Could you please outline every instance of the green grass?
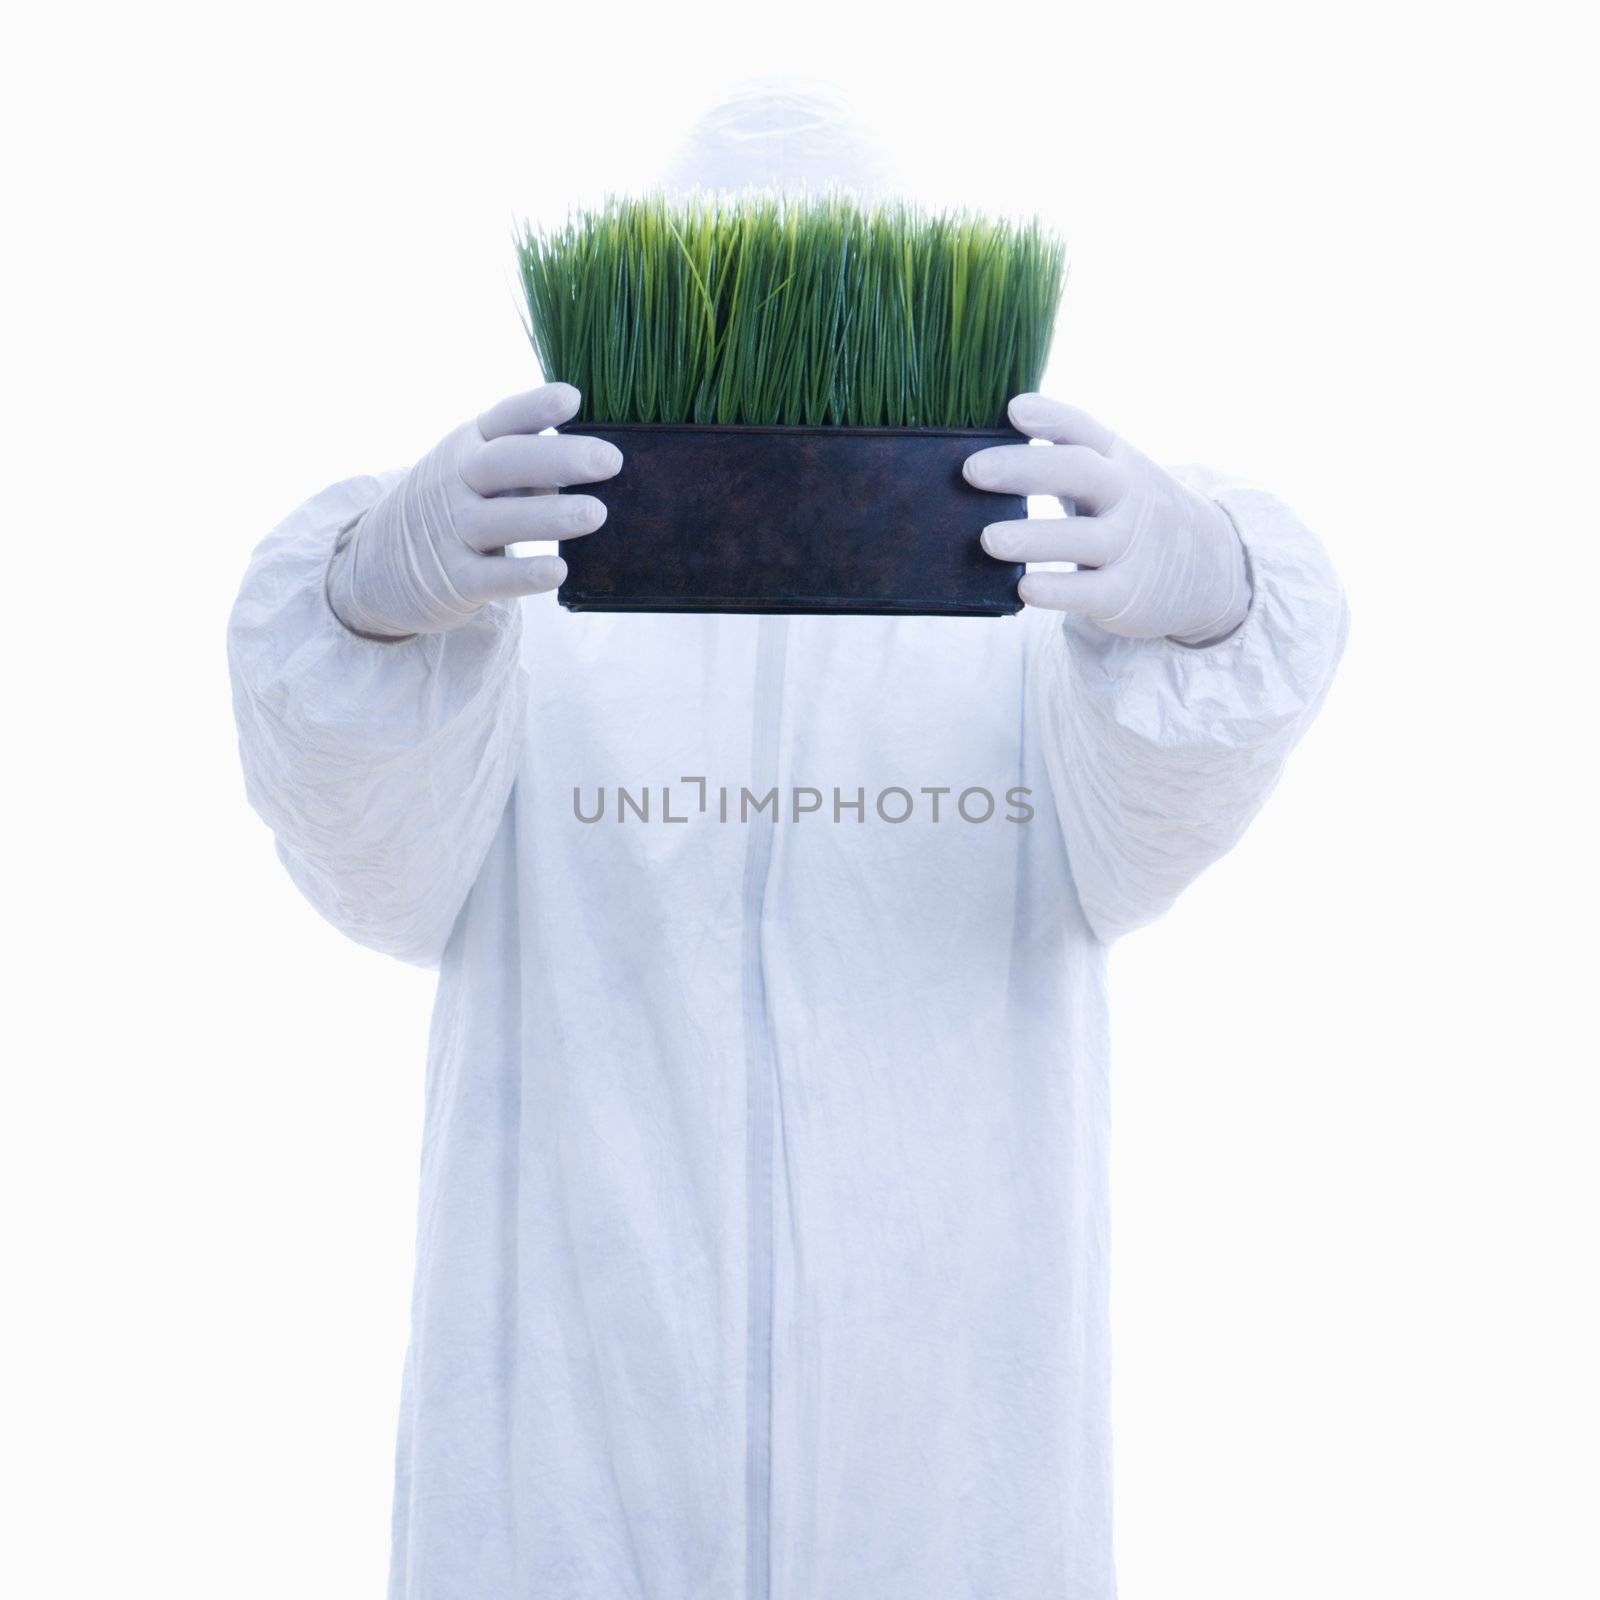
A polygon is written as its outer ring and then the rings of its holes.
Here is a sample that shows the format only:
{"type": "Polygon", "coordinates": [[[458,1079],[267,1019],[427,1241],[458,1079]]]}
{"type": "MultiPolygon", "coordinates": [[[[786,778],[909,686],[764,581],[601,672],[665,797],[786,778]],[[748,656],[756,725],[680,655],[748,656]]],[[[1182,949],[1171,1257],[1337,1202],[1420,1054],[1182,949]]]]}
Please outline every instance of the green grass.
{"type": "Polygon", "coordinates": [[[582,420],[612,422],[944,427],[997,427],[1011,395],[1039,387],[1065,273],[1064,245],[1036,221],[1014,223],[963,213],[930,214],[900,203],[865,209],[841,197],[718,199],[710,196],[683,201],[614,199],[546,231],[525,225],[516,243],[529,335],[548,381],[566,381],[583,391],[582,420]]]}

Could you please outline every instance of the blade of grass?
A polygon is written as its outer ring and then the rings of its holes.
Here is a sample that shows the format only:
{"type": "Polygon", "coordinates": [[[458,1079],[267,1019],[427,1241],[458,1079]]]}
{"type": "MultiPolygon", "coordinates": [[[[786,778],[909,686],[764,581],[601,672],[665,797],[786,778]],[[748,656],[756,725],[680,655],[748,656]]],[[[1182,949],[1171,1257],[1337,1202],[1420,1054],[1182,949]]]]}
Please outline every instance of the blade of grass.
{"type": "Polygon", "coordinates": [[[903,203],[864,208],[839,195],[792,199],[772,196],[614,199],[541,231],[525,223],[514,239],[524,297],[524,326],[545,375],[580,388],[585,420],[937,427],[998,425],[1010,394],[1039,386],[1065,276],[1065,248],[1036,220],[1015,223],[962,212],[929,214],[903,203]]]}

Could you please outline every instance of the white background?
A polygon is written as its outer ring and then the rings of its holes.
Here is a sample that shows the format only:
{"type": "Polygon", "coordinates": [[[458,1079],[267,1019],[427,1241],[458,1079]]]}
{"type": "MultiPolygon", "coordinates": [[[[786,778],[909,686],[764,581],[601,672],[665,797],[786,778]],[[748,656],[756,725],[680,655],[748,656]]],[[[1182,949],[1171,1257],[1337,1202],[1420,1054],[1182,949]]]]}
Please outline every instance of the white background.
{"type": "Polygon", "coordinates": [[[1554,7],[1221,4],[916,10],[619,8],[89,7],[13,26],[7,53],[5,622],[11,1034],[0,1092],[3,1270],[0,1591],[13,1596],[376,1596],[383,1591],[394,1414],[407,1308],[428,976],[348,946],[299,902],[242,796],[227,701],[222,628],[249,549],[294,504],[336,477],[411,461],[455,422],[537,379],[508,288],[511,217],[643,180],[715,87],[755,70],[825,69],[864,98],[923,193],[1043,211],[1069,233],[1074,266],[1049,384],[1165,460],[1205,460],[1275,488],[1324,535],[1352,593],[1353,642],[1326,710],[1246,843],[1114,959],[1118,1543],[1124,1598],[1590,1600],[1600,1592],[1597,1510],[1593,785],[1596,492],[1592,81],[1554,7]]]}

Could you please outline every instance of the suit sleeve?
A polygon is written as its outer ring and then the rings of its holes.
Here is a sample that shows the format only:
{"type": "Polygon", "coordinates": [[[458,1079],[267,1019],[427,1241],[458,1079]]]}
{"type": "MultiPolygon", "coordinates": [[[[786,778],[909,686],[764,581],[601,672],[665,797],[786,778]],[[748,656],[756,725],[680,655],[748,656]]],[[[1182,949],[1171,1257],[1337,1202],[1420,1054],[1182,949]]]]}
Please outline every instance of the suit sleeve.
{"type": "Polygon", "coordinates": [[[276,836],[277,850],[294,881],[319,913],[361,944],[425,966],[436,964],[507,803],[515,772],[525,703],[519,662],[520,614],[514,604],[492,604],[461,629],[397,642],[370,641],[347,630],[328,608],[325,572],[336,538],[390,487],[392,476],[355,478],[327,489],[289,516],[255,551],[229,621],[228,649],[239,744],[248,798],[276,836]]]}
{"type": "Polygon", "coordinates": [[[1249,561],[1253,600],[1243,624],[1225,640],[1203,647],[1114,636],[1081,619],[1047,613],[1032,682],[1045,756],[1078,897],[1092,930],[1105,943],[1160,916],[1197,875],[1233,847],[1275,786],[1291,751],[1322,704],[1345,645],[1349,609],[1322,545],[1279,500],[1259,491],[1229,487],[1204,471],[1188,470],[1183,479],[1223,507],[1240,533],[1249,561]]]}

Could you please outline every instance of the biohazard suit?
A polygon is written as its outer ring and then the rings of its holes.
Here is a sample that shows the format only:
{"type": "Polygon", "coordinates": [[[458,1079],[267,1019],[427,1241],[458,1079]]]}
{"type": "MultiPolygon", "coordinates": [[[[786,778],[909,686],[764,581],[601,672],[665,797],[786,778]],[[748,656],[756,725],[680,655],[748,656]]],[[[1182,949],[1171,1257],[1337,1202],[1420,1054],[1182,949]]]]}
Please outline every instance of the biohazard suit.
{"type": "MultiPolygon", "coordinates": [[[[1287,508],[1262,491],[1167,475],[1080,415],[1031,397],[1028,429],[1073,457],[1094,571],[1048,572],[1016,619],[566,614],[554,602],[557,558],[494,555],[509,531],[600,523],[609,461],[565,455],[541,428],[572,402],[557,387],[486,413],[410,473],[358,477],[326,489],[288,517],[255,553],[231,622],[230,651],[248,792],[310,902],[357,941],[440,970],[429,1057],[414,1314],[399,1436],[392,1596],[434,1600],[1106,1600],[1112,1595],[1107,1332],[1107,950],[1238,840],[1324,696],[1344,642],[1346,607],[1323,551],[1287,508]],[[1206,575],[1176,544],[1213,535],[1217,517],[1240,561],[1206,575]],[[1167,606],[1193,627],[1130,637],[1130,606],[1167,606]],[[1103,576],[1139,547],[1146,562],[1113,592],[1103,576]],[[484,573],[476,560],[545,562],[537,571],[484,573]],[[505,499],[495,485],[579,491],[505,499]],[[1072,578],[1101,579],[1092,596],[1062,597],[1072,578]],[[1171,598],[1212,585],[1188,613],[1171,598]]],[[[793,103],[773,101],[733,120],[782,129],[785,158],[806,145],[793,103]]],[[[997,554],[1018,550],[1016,528],[991,531],[997,554]]]]}

